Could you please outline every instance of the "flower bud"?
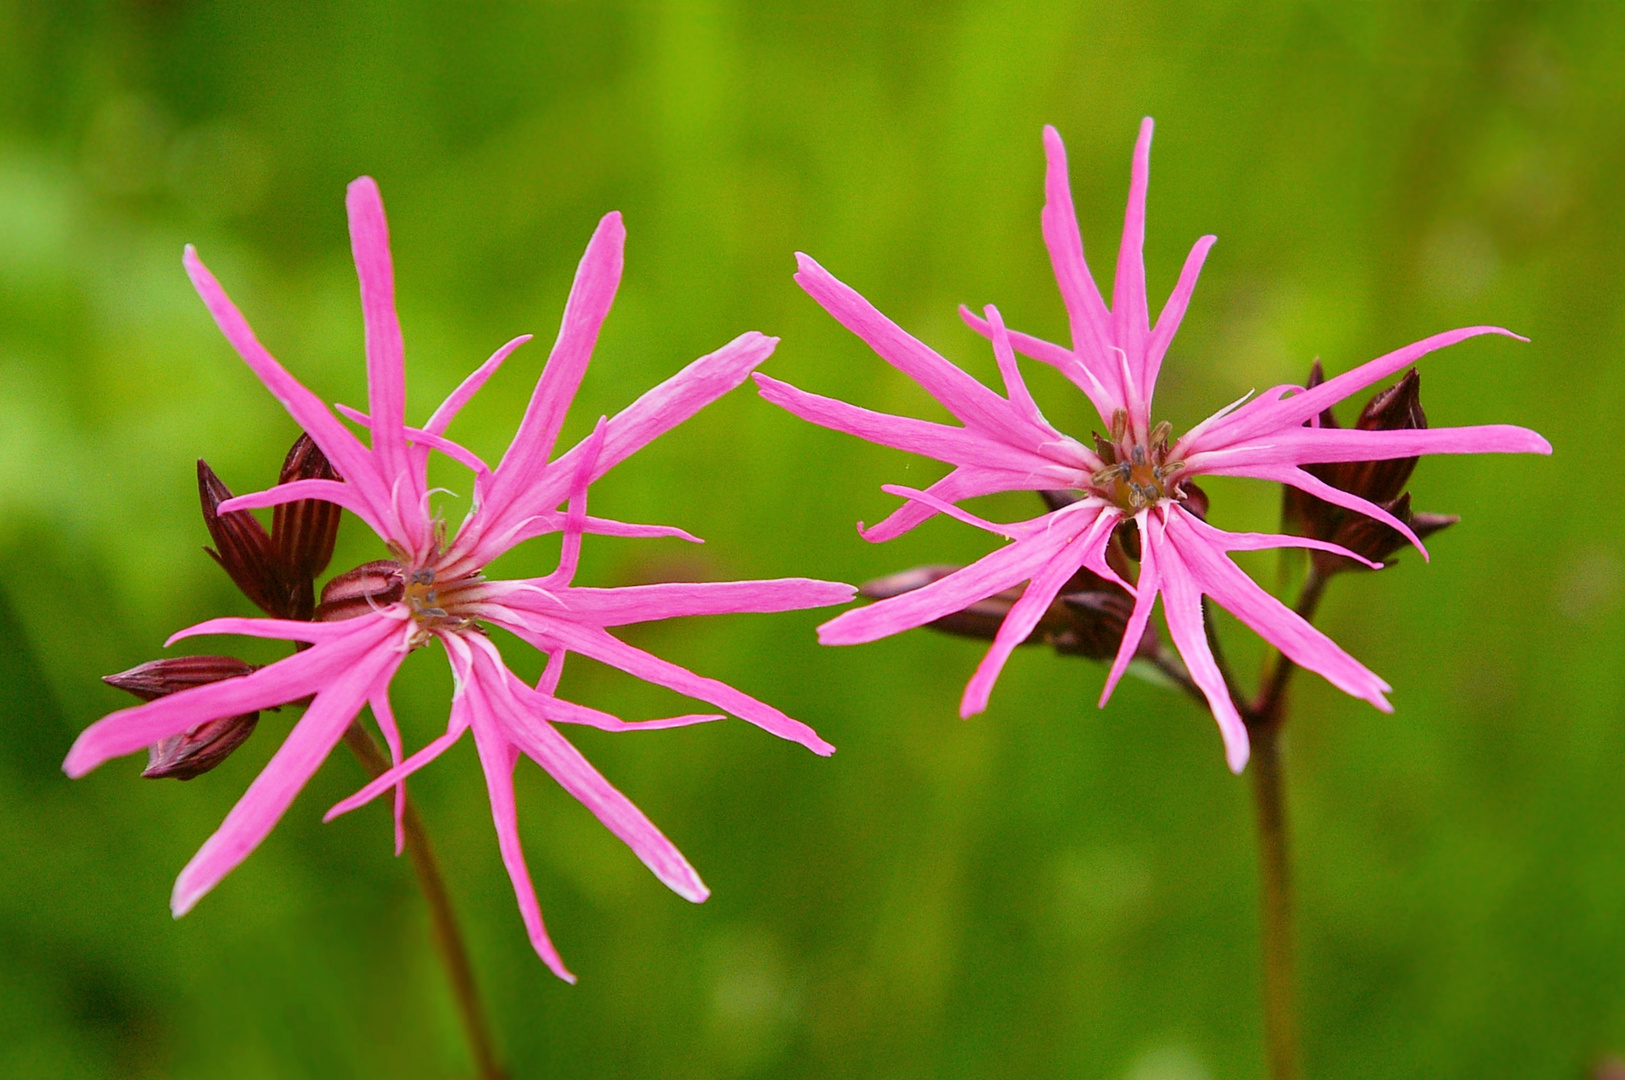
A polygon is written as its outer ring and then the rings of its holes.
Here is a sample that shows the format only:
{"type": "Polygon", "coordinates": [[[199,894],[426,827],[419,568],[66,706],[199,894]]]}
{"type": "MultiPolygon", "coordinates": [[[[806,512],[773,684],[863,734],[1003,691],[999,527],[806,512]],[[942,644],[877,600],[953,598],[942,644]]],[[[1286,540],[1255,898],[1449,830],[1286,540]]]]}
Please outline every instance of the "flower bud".
{"type": "Polygon", "coordinates": [[[392,560],[376,560],[357,567],[331,579],[322,590],[321,599],[312,616],[316,622],[338,621],[363,615],[401,600],[405,594],[405,583],[400,564],[392,560]]]}
{"type": "MultiPolygon", "coordinates": [[[[1123,588],[1082,568],[1066,584],[1022,645],[1048,644],[1062,654],[1109,660],[1116,654],[1133,607],[1133,600],[1123,588]]],[[[989,640],[995,637],[1014,604],[1020,599],[1025,587],[1016,587],[991,596],[927,624],[935,629],[960,636],[989,640]]],[[[909,592],[946,577],[961,568],[953,565],[925,565],[865,583],[858,592],[866,598],[879,600],[909,592]]],[[[1156,644],[1155,633],[1148,628],[1145,640],[1154,651],[1156,644]]]]}
{"type": "MultiPolygon", "coordinates": [[[[315,605],[314,578],[328,566],[334,547],[341,511],[338,505],[310,498],[273,507],[273,526],[269,535],[249,510],[220,514],[218,506],[233,495],[204,460],[198,460],[199,487],[204,519],[219,551],[207,549],[249,599],[272,617],[304,621],[312,618],[315,605]]],[[[303,479],[339,479],[315,443],[302,433],[288,453],[278,481],[279,485],[303,479]]]]}
{"type": "Polygon", "coordinates": [[[279,599],[282,591],[269,536],[256,518],[248,510],[220,514],[218,507],[233,495],[204,460],[198,459],[197,466],[200,500],[205,524],[216,547],[204,549],[227,573],[242,592],[257,606],[268,614],[281,615],[279,599]]]}
{"type": "MultiPolygon", "coordinates": [[[[1408,539],[1389,525],[1364,515],[1345,513],[1331,538],[1332,542],[1375,562],[1381,563],[1411,544],[1408,539]]],[[[1410,494],[1406,493],[1383,505],[1384,509],[1409,526],[1421,540],[1460,520],[1457,516],[1412,512],[1410,504],[1410,494]]],[[[1343,570],[1370,569],[1365,565],[1330,552],[1314,551],[1312,556],[1317,570],[1324,576],[1343,570]]]]}
{"type": "MultiPolygon", "coordinates": [[[[1367,516],[1325,502],[1288,485],[1283,490],[1283,524],[1289,531],[1338,544],[1379,563],[1409,544],[1398,531],[1367,516]]],[[[1304,470],[1333,486],[1377,504],[1411,527],[1422,538],[1459,520],[1452,516],[1412,512],[1406,486],[1419,458],[1409,458],[1304,465],[1304,470]]],[[[1356,422],[1357,431],[1425,430],[1428,422],[1419,397],[1420,377],[1414,367],[1392,386],[1378,392],[1368,402],[1356,422]]],[[[1326,552],[1314,552],[1312,561],[1321,575],[1365,567],[1358,562],[1326,552]]],[[[1311,388],[1324,380],[1318,359],[1314,364],[1307,387],[1311,388]]],[[[1339,426],[1328,408],[1319,417],[1321,427],[1339,426]]]]}
{"type": "MultiPolygon", "coordinates": [[[[188,780],[216,767],[249,737],[257,726],[258,712],[207,721],[149,747],[149,761],[142,777],[188,780]]],[[[186,656],[156,660],[118,674],[103,677],[103,681],[147,701],[203,685],[249,674],[257,668],[230,656],[186,656]]]]}
{"type": "MultiPolygon", "coordinates": [[[[271,535],[280,570],[289,581],[311,581],[325,570],[332,557],[342,509],[336,504],[308,498],[274,507],[271,535]]],[[[314,441],[302,433],[290,449],[279,477],[279,484],[309,479],[341,479],[314,441]]]]}

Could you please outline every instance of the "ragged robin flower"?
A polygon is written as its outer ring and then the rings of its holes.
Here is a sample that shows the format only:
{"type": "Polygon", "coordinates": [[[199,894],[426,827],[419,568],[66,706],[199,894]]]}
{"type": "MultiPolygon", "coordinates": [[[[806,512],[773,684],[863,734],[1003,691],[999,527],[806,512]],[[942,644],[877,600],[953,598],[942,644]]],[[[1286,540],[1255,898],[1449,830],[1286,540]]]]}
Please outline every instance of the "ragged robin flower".
{"type": "Polygon", "coordinates": [[[1474,327],[1438,334],[1373,360],[1311,388],[1284,385],[1228,406],[1182,434],[1152,415],[1157,377],[1214,237],[1198,240],[1155,324],[1150,317],[1142,253],[1152,124],[1147,118],[1139,131],[1110,309],[1085,263],[1061,141],[1053,127],[1043,133],[1048,163],[1042,228],[1072,332],[1070,348],[1009,331],[991,305],[981,318],[961,308],[966,323],[991,341],[1006,393],[995,393],[900,328],[805,254],[795,278],[814,299],[888,362],[919,383],[959,422],[957,426],[874,412],[756,375],[763,396],[803,418],[877,443],[950,463],[954,469],[926,490],[886,486],[906,502],[878,525],[859,531],[872,542],[894,538],[940,512],[1013,541],[966,568],[920,588],[838,616],[819,630],[827,645],[866,642],[928,624],[1026,581],[962,697],[961,715],[980,713],[1011,651],[1030,636],[1079,567],[1118,582],[1137,598],[1100,699],[1103,705],[1137,651],[1159,595],[1170,636],[1218,722],[1230,767],[1239,773],[1249,757],[1248,733],[1208,644],[1202,599],[1218,602],[1296,663],[1317,672],[1337,687],[1388,711],[1387,684],[1249,578],[1229,557],[1230,552],[1297,545],[1372,564],[1326,539],[1220,531],[1194,512],[1196,476],[1228,475],[1280,482],[1392,529],[1422,550],[1418,532],[1389,509],[1328,483],[1306,467],[1347,462],[1379,462],[1433,453],[1550,452],[1550,445],[1533,431],[1505,425],[1436,429],[1336,429],[1304,425],[1337,402],[1400,371],[1429,352],[1480,334],[1514,335],[1495,327],[1474,327]],[[1017,352],[1057,367],[1090,400],[1107,434],[1086,443],[1056,430],[1040,412],[1017,368],[1017,352]],[[1033,520],[999,525],[964,511],[956,502],[1000,491],[1070,489],[1078,499],[1033,520]],[[1133,530],[1123,546],[1138,547],[1138,576],[1128,582],[1107,564],[1106,548],[1125,523],[1133,530]]]}
{"type": "Polygon", "coordinates": [[[602,219],[578,268],[557,339],[513,441],[495,469],[443,434],[459,410],[526,336],[509,341],[459,386],[421,428],[405,425],[404,356],[383,205],[374,181],[364,177],[349,185],[347,204],[365,328],[369,411],[338,410],[371,433],[368,446],[274,359],[190,247],[185,270],[225,336],[331,463],[335,475],[300,479],[217,504],[218,514],[318,500],[350,510],[378,534],[392,557],[331,581],[312,622],[296,617],[214,619],[182,631],[170,640],[223,632],[286,640],[310,646],[249,674],[174,693],[103,718],[82,732],[64,763],[70,777],[212,721],[308,698],[310,704],[264,769],[177,879],[171,908],[182,915],[258,845],[366,704],[399,762],[334,813],[395,787],[397,851],[404,779],[471,729],[484,770],[498,841],[532,945],[558,976],[574,981],[547,936],[520,847],[512,775],[519,756],[530,757],[584,804],[671,889],[696,902],[709,892],[677,849],[559,733],[554,724],[583,724],[619,732],[720,719],[711,713],[634,724],[554,696],[566,654],[574,651],[715,706],[824,755],[834,750],[807,726],[765,703],[622,642],[608,628],[670,617],[728,612],[777,612],[844,602],[855,592],[844,584],[800,579],[588,588],[573,585],[583,534],[692,537],[678,529],[623,523],[586,515],[586,488],[614,465],[734,387],[772,352],[777,339],[747,332],[653,388],[570,450],[549,460],[622,275],[624,231],[618,212],[602,219]],[[388,694],[390,680],[408,652],[438,642],[446,651],[456,683],[447,732],[404,762],[388,694]],[[473,508],[451,536],[431,509],[426,465],[431,450],[446,454],[474,473],[473,508]],[[522,541],[552,532],[565,534],[558,569],[541,579],[487,580],[484,566],[522,541]],[[502,626],[549,657],[540,685],[533,688],[511,674],[485,630],[502,626]]]}

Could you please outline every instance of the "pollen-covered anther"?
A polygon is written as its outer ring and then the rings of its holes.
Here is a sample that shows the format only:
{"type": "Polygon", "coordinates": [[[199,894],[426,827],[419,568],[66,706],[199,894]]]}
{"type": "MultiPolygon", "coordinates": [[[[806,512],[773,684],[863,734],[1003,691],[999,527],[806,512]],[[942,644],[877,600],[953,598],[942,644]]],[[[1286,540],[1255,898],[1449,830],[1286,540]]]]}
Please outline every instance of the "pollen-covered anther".
{"type": "Polygon", "coordinates": [[[445,582],[439,581],[433,567],[421,567],[406,574],[404,598],[418,627],[411,638],[414,646],[425,644],[434,633],[443,631],[462,632],[474,627],[474,620],[468,606],[475,603],[481,594],[478,590],[484,580],[481,574],[471,574],[445,582]]]}
{"type": "Polygon", "coordinates": [[[1126,424],[1114,415],[1112,424],[1115,440],[1110,449],[1111,462],[1091,475],[1094,493],[1114,503],[1129,514],[1156,505],[1167,499],[1182,499],[1178,478],[1186,464],[1182,461],[1166,461],[1172,425],[1164,420],[1154,427],[1147,443],[1129,442],[1126,424]]]}

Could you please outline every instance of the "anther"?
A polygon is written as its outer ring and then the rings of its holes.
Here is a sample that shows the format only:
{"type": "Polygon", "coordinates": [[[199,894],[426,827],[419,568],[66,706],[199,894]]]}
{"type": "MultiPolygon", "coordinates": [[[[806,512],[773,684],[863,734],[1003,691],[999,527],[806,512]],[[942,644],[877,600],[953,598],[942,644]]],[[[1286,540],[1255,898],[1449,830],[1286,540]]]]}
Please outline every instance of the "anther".
{"type": "Polygon", "coordinates": [[[1125,437],[1128,427],[1128,414],[1126,409],[1118,408],[1113,413],[1111,422],[1112,438],[1114,442],[1121,442],[1125,437]]]}

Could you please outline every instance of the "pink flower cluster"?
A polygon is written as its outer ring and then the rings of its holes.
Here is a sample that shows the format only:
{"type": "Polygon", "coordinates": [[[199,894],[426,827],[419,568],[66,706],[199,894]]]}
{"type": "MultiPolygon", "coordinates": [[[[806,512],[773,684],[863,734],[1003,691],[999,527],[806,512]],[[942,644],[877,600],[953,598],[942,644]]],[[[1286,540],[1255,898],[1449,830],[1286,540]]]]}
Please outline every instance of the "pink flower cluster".
{"type": "Polygon", "coordinates": [[[625,231],[617,212],[602,219],[579,266],[555,344],[513,441],[495,469],[443,434],[460,409],[526,336],[509,341],[459,386],[420,429],[405,424],[404,358],[385,217],[377,186],[365,176],[349,186],[347,204],[365,326],[370,411],[339,410],[371,433],[369,448],[270,355],[195,252],[185,251],[186,271],[227,339],[331,462],[343,480],[303,479],[221,503],[221,513],[315,498],[338,504],[366,522],[394,554],[398,599],[359,605],[354,617],[326,623],[262,618],[217,618],[180,632],[170,640],[229,632],[305,643],[311,647],[243,677],[226,679],[111,714],[83,731],[64,762],[69,776],[216,720],[311,697],[311,703],[262,772],[178,877],[171,902],[177,917],[187,911],[261,842],[366,704],[389,744],[396,766],[330,812],[331,818],[394,788],[398,851],[405,779],[471,730],[486,778],[499,845],[534,949],[560,977],[574,981],[547,936],[520,846],[511,774],[521,754],[532,759],[584,804],[672,890],[695,903],[709,895],[704,883],[670,841],[560,734],[555,724],[582,724],[613,731],[665,728],[722,718],[710,713],[633,724],[555,696],[566,653],[575,652],[706,702],[825,756],[834,749],[805,724],[719,681],[698,675],[619,640],[608,628],[660,619],[727,612],[776,612],[846,602],[855,592],[845,584],[801,579],[589,588],[573,585],[583,534],[689,537],[679,529],[616,522],[586,515],[587,486],[631,454],[737,385],[774,350],[776,339],[748,332],[659,384],[560,457],[549,459],[621,279],[625,231]],[[407,653],[434,641],[444,646],[456,681],[447,732],[405,760],[389,700],[389,683],[407,653]],[[431,509],[426,465],[433,449],[467,466],[474,474],[473,508],[448,544],[431,509]],[[558,569],[543,578],[493,582],[480,571],[523,540],[563,530],[558,569]],[[534,689],[509,672],[484,625],[504,628],[548,655],[546,670],[534,689]]]}
{"type": "Polygon", "coordinates": [[[806,392],[764,375],[755,376],[764,397],[808,421],[954,465],[952,472],[924,491],[887,486],[907,502],[863,536],[877,542],[896,537],[941,512],[1013,541],[966,568],[918,589],[844,614],[819,628],[824,644],[863,643],[925,625],[1025,581],[1026,586],[963,694],[961,714],[983,711],[994,683],[1013,649],[1027,638],[1066,582],[1082,567],[1122,584],[1137,601],[1100,699],[1103,706],[1133,657],[1159,595],[1170,635],[1218,721],[1230,767],[1239,773],[1248,761],[1248,733],[1208,645],[1202,598],[1211,597],[1296,663],[1319,673],[1334,685],[1387,711],[1389,685],[1250,579],[1227,556],[1234,551],[1290,546],[1317,548],[1370,562],[1331,543],[1302,537],[1227,532],[1210,526],[1186,504],[1186,481],[1206,474],[1274,480],[1386,523],[1426,553],[1412,529],[1384,508],[1319,480],[1301,465],[1406,458],[1429,453],[1550,452],[1549,443],[1533,431],[1508,425],[1392,431],[1321,428],[1316,417],[1348,396],[1398,372],[1427,353],[1480,334],[1516,334],[1494,327],[1474,327],[1438,334],[1361,365],[1311,389],[1286,384],[1228,406],[1175,439],[1167,422],[1153,425],[1151,412],[1160,366],[1184,314],[1214,236],[1198,239],[1155,325],[1150,320],[1143,256],[1152,120],[1139,130],[1110,309],[1085,263],[1060,135],[1046,127],[1047,178],[1041,226],[1070,324],[1071,348],[1007,330],[991,305],[981,318],[962,307],[964,321],[991,341],[1007,394],[1001,397],[910,335],[804,254],[796,280],[819,304],[887,361],[926,389],[962,426],[883,414],[806,392]],[[1035,404],[1016,365],[1017,352],[1057,367],[1088,398],[1111,436],[1091,447],[1054,429],[1035,404]],[[963,499],[1002,491],[1072,489],[1079,501],[1029,521],[1006,525],[988,522],[953,505],[963,499]],[[1107,544],[1125,521],[1137,529],[1140,555],[1137,581],[1124,581],[1105,560],[1107,544]]]}

